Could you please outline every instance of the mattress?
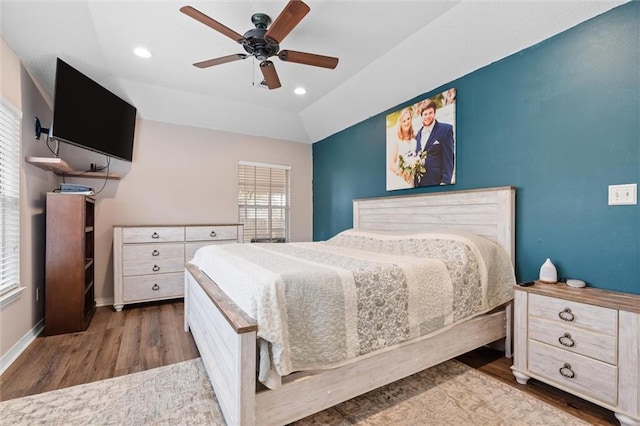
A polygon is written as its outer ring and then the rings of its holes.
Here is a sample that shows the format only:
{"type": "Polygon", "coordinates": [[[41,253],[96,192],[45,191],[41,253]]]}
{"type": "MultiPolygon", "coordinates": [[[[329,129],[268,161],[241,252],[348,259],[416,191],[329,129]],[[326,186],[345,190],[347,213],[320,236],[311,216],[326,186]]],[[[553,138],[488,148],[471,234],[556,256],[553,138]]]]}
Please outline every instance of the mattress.
{"type": "Polygon", "coordinates": [[[240,308],[257,321],[260,358],[258,379],[269,388],[279,387],[282,377],[295,371],[312,370],[336,367],[363,355],[421,336],[433,333],[491,310],[513,299],[514,272],[508,254],[496,244],[486,239],[463,232],[390,232],[353,229],[343,232],[324,242],[210,245],[199,249],[191,261],[213,280],[240,308]]]}

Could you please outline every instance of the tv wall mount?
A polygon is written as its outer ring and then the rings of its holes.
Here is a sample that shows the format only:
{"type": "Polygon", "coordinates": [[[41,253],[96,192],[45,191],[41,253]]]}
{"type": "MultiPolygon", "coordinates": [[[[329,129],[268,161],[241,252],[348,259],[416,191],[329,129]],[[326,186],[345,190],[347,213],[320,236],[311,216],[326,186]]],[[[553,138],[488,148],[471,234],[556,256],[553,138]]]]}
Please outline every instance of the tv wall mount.
{"type": "Polygon", "coordinates": [[[44,134],[49,135],[50,130],[51,129],[42,127],[41,123],[38,117],[35,117],[35,139],[39,141],[41,136],[44,132],[44,134]]]}

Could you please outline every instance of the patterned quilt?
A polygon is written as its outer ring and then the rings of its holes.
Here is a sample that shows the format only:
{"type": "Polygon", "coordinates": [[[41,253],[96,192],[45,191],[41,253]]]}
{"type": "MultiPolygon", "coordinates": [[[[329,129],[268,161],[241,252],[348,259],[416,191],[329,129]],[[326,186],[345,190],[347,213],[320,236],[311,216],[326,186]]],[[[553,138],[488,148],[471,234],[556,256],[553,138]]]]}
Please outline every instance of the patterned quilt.
{"type": "Polygon", "coordinates": [[[515,280],[512,265],[506,252],[493,242],[471,234],[450,232],[390,233],[382,231],[348,230],[325,242],[273,244],[239,244],[206,246],[197,251],[192,262],[211,278],[242,309],[257,321],[260,340],[259,380],[271,388],[279,386],[281,377],[296,371],[335,367],[361,355],[445,328],[488,311],[512,299],[515,280]]]}

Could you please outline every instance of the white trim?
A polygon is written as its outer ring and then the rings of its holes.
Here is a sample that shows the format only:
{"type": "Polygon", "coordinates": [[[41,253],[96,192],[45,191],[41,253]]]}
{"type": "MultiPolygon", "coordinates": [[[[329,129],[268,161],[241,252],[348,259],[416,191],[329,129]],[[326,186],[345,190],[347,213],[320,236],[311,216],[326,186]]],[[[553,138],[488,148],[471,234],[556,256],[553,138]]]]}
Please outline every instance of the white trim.
{"type": "Polygon", "coordinates": [[[0,309],[14,300],[18,299],[24,291],[25,291],[26,287],[17,287],[8,291],[0,296],[0,309]]]}
{"type": "Polygon", "coordinates": [[[16,107],[5,98],[1,96],[0,97],[0,103],[1,103],[8,108],[15,114],[16,114],[21,121],[23,114],[21,110],[16,107]]]}
{"type": "Polygon", "coordinates": [[[5,354],[0,359],[0,374],[3,374],[8,367],[18,358],[44,329],[44,319],[42,319],[28,332],[5,354]]]}
{"type": "Polygon", "coordinates": [[[275,168],[280,169],[291,170],[293,166],[287,165],[273,164],[256,162],[244,161],[242,161],[242,160],[237,163],[240,165],[244,165],[249,166],[260,167],[275,168]]]}
{"type": "Polygon", "coordinates": [[[114,298],[113,297],[111,298],[105,298],[95,299],[96,305],[96,307],[108,306],[112,306],[114,302],[114,298]]]}

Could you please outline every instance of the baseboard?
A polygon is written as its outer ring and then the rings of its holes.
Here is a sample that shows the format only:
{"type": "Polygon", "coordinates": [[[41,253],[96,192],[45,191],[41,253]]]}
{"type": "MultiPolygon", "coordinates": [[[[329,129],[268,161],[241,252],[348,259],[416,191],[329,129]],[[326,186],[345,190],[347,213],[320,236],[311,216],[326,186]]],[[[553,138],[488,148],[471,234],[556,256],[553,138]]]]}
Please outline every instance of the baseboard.
{"type": "Polygon", "coordinates": [[[17,359],[44,329],[44,317],[28,332],[5,354],[0,359],[0,374],[3,374],[6,369],[17,359]]]}
{"type": "Polygon", "coordinates": [[[113,298],[103,298],[99,299],[95,299],[96,305],[97,307],[108,306],[112,306],[113,304],[113,298]]]}

